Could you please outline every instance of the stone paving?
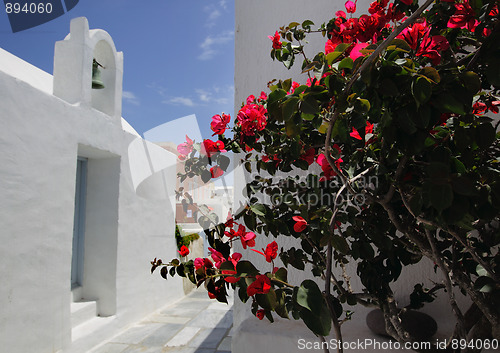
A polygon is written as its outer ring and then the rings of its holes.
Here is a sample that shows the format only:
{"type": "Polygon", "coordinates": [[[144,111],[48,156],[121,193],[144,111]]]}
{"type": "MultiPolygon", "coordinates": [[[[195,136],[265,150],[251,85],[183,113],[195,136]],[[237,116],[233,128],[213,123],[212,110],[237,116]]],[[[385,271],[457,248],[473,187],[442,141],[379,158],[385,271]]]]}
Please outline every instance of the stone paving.
{"type": "Polygon", "coordinates": [[[232,298],[228,298],[230,304],[228,305],[209,299],[205,290],[199,289],[193,291],[181,300],[156,312],[108,341],[91,350],[89,353],[231,353],[232,324],[233,320],[232,298]]]}

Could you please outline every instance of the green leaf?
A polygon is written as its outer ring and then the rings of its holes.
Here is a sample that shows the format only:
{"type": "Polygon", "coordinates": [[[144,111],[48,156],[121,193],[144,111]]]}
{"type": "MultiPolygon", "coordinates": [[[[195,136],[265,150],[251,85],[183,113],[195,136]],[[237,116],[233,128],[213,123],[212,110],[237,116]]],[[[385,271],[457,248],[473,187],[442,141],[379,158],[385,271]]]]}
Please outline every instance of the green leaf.
{"type": "Polygon", "coordinates": [[[285,121],[289,120],[292,116],[293,114],[297,112],[297,106],[299,101],[299,97],[292,97],[288,99],[283,103],[283,118],[285,121]]]}
{"type": "Polygon", "coordinates": [[[161,277],[163,277],[165,279],[169,278],[167,277],[168,273],[168,269],[165,265],[164,267],[162,267],[160,271],[161,277]]]}
{"type": "Polygon", "coordinates": [[[332,320],[329,312],[326,308],[317,314],[315,314],[308,310],[303,307],[300,311],[300,316],[308,328],[314,333],[321,336],[328,336],[331,330],[332,320]]]}
{"type": "Polygon", "coordinates": [[[412,83],[412,92],[413,96],[418,104],[422,104],[426,102],[430,99],[432,92],[432,86],[430,82],[425,78],[421,77],[416,77],[416,78],[412,83]]]}
{"type": "Polygon", "coordinates": [[[476,136],[476,142],[481,149],[485,149],[487,148],[492,144],[496,137],[496,135],[494,127],[489,123],[483,123],[478,126],[477,126],[475,130],[476,136]]]}
{"type": "Polygon", "coordinates": [[[306,30],[310,28],[311,25],[315,25],[313,24],[315,23],[310,20],[306,20],[301,24],[303,25],[301,25],[303,29],[307,29],[306,30]]]}
{"type": "Polygon", "coordinates": [[[256,214],[260,216],[265,216],[266,210],[265,206],[262,204],[254,204],[250,206],[250,209],[256,214]]]}
{"type": "Polygon", "coordinates": [[[267,310],[274,310],[277,305],[276,294],[275,292],[272,288],[268,293],[264,294],[257,294],[256,293],[255,298],[258,304],[263,308],[267,310]]]}
{"type": "Polygon", "coordinates": [[[228,166],[229,166],[230,162],[230,158],[221,154],[219,154],[218,159],[218,163],[220,167],[222,170],[226,171],[228,166]]]}
{"type": "Polygon", "coordinates": [[[468,72],[464,72],[460,74],[460,78],[464,84],[469,93],[473,95],[477,93],[481,88],[481,81],[479,77],[475,72],[469,71],[468,72]]]}
{"type": "Polygon", "coordinates": [[[292,137],[296,136],[301,133],[299,132],[301,131],[300,126],[296,124],[293,120],[289,120],[285,122],[285,128],[286,134],[288,137],[292,137]]]}
{"type": "Polygon", "coordinates": [[[333,51],[335,52],[330,52],[330,53],[326,55],[326,58],[328,65],[332,65],[338,57],[339,58],[343,53],[344,52],[333,51]]]}
{"type": "Polygon", "coordinates": [[[339,63],[338,67],[339,71],[341,69],[351,69],[353,68],[353,64],[354,62],[352,58],[348,57],[346,58],[345,58],[339,63]]]}
{"type": "Polygon", "coordinates": [[[435,68],[431,67],[426,67],[418,71],[419,74],[424,76],[436,83],[439,83],[441,80],[439,73],[435,68]]]}
{"type": "Polygon", "coordinates": [[[486,270],[482,265],[478,264],[476,267],[476,272],[478,275],[479,276],[489,276],[488,272],[486,270]]]}
{"type": "Polygon", "coordinates": [[[319,111],[319,105],[317,101],[314,97],[310,96],[306,96],[301,103],[301,104],[300,108],[303,113],[307,114],[316,115],[319,111]]]}
{"type": "Polygon", "coordinates": [[[224,261],[220,266],[220,268],[218,269],[222,270],[235,271],[234,264],[230,261],[224,261]]]}
{"type": "Polygon", "coordinates": [[[251,262],[244,260],[237,262],[236,269],[236,271],[238,276],[246,276],[246,275],[250,276],[254,276],[258,274],[259,274],[259,272],[251,262]]]}
{"type": "Polygon", "coordinates": [[[443,93],[433,100],[433,104],[444,113],[453,113],[462,115],[466,114],[465,108],[463,103],[450,94],[446,93],[443,93]]]}
{"type": "Polygon", "coordinates": [[[371,106],[369,101],[365,99],[357,98],[355,102],[354,103],[354,110],[359,113],[362,114],[366,114],[370,110],[371,106]]]}
{"type": "Polygon", "coordinates": [[[345,255],[349,254],[350,250],[350,248],[345,238],[341,237],[342,236],[333,235],[331,238],[332,245],[336,250],[345,255]]]}
{"type": "Polygon", "coordinates": [[[203,182],[206,183],[211,180],[212,176],[209,170],[205,169],[204,169],[201,174],[200,176],[203,182]]]}
{"type": "Polygon", "coordinates": [[[282,82],[282,88],[284,91],[289,92],[291,88],[292,84],[292,80],[290,79],[288,79],[282,82]]]}
{"type": "Polygon", "coordinates": [[[453,199],[453,191],[451,185],[447,184],[442,185],[436,184],[431,184],[429,188],[429,198],[432,205],[436,210],[441,211],[447,208],[452,205],[453,199]]]}
{"type": "Polygon", "coordinates": [[[294,28],[300,25],[300,23],[296,22],[292,22],[287,26],[291,29],[294,28]]]}
{"type": "Polygon", "coordinates": [[[286,282],[287,282],[287,272],[286,268],[282,267],[283,268],[279,268],[278,271],[276,271],[274,275],[277,276],[275,277],[281,281],[286,282]]]}
{"type": "Polygon", "coordinates": [[[316,313],[320,311],[324,305],[324,300],[321,291],[315,281],[310,280],[306,280],[302,282],[300,287],[298,288],[296,302],[301,306],[311,311],[316,313]]]}

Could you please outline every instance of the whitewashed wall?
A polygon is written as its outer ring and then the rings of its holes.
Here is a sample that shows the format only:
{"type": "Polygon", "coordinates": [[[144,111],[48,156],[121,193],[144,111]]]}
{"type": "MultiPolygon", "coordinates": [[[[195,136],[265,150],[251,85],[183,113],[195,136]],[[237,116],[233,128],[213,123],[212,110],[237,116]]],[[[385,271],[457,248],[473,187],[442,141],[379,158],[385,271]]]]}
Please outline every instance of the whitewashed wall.
{"type": "Polygon", "coordinates": [[[71,22],[72,41],[59,42],[56,49],[54,77],[43,72],[0,48],[0,274],[0,351],[14,353],[85,352],[94,344],[161,307],[183,296],[182,282],[174,277],[167,282],[150,274],[150,262],[154,257],[175,258],[173,190],[175,186],[175,155],[141,139],[121,117],[121,87],[123,60],[122,54],[116,52],[111,37],[102,30],[89,31],[86,19],[80,18],[71,22]],[[96,300],[99,330],[76,335],[71,326],[71,267],[77,156],[88,157],[88,173],[84,273],[80,295],[86,300],[96,300]],[[106,89],[92,92],[90,85],[92,56],[99,55],[99,50],[104,52],[101,60],[107,61],[106,89]],[[137,194],[136,190],[143,182],[155,190],[155,200],[137,194]]]}
{"type": "MultiPolygon", "coordinates": [[[[296,0],[275,0],[271,1],[259,0],[235,0],[235,114],[248,95],[253,94],[257,96],[263,90],[268,92],[266,84],[272,79],[292,79],[304,83],[304,79],[300,74],[301,62],[299,58],[295,66],[289,71],[280,62],[273,62],[270,57],[271,41],[268,37],[281,27],[295,21],[300,23],[307,19],[311,20],[318,26],[335,16],[335,12],[339,10],[345,11],[344,1],[316,0],[312,1],[296,0]]],[[[290,353],[305,351],[297,344],[300,337],[312,342],[317,339],[301,322],[279,319],[273,324],[258,320],[250,313],[250,304],[242,304],[236,297],[234,309],[234,324],[236,332],[233,339],[232,348],[233,353],[253,352],[257,350],[266,351],[271,347],[273,351],[290,353]]],[[[404,270],[400,280],[393,288],[401,306],[408,304],[408,296],[417,280],[432,286],[431,280],[439,281],[439,277],[435,275],[431,263],[424,261],[422,263],[404,270]]],[[[355,311],[354,319],[343,325],[344,338],[348,341],[367,338],[379,339],[370,332],[365,324],[365,317],[368,309],[359,306],[351,309],[355,311]]],[[[435,318],[439,326],[438,337],[444,337],[453,328],[450,313],[444,296],[434,303],[425,307],[423,311],[428,313],[435,318]]],[[[236,169],[235,180],[235,210],[239,203],[245,204],[246,200],[242,193],[245,187],[245,183],[251,180],[248,174],[241,167],[236,169]]],[[[306,48],[306,53],[313,55],[324,48],[325,38],[318,34],[307,37],[310,43],[306,48]]],[[[238,249],[259,268],[266,270],[269,266],[261,255],[238,249]]],[[[303,274],[288,267],[291,272],[290,281],[297,286],[305,278],[303,274]]],[[[357,0],[357,13],[366,13],[371,0],[357,0]]],[[[286,249],[297,245],[294,239],[278,238],[278,244],[286,249]]],[[[261,248],[273,240],[259,234],[256,248],[261,248]]],[[[353,286],[359,285],[359,281],[353,280],[353,286]]],[[[353,277],[355,277],[355,270],[353,266],[353,277]]]]}

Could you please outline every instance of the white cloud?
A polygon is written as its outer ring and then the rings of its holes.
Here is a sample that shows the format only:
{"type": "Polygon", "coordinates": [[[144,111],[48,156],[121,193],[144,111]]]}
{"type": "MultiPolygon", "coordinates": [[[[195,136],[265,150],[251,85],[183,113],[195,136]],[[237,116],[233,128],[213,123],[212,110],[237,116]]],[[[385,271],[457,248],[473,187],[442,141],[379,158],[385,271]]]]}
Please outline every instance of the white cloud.
{"type": "Polygon", "coordinates": [[[219,6],[220,6],[224,9],[226,10],[227,8],[227,0],[220,0],[219,2],[219,6]]]}
{"type": "Polygon", "coordinates": [[[198,95],[200,100],[203,102],[207,103],[211,101],[211,93],[205,90],[199,89],[197,89],[196,92],[198,95]]]}
{"type": "Polygon", "coordinates": [[[234,31],[225,31],[215,36],[210,35],[206,37],[202,44],[199,45],[202,51],[198,58],[198,59],[203,60],[209,60],[213,58],[218,52],[216,48],[217,46],[221,46],[234,40],[234,31]]]}
{"type": "Polygon", "coordinates": [[[204,103],[208,104],[213,103],[220,105],[227,105],[231,103],[233,99],[234,95],[234,85],[224,87],[214,86],[211,90],[201,89],[194,90],[198,95],[199,100],[204,103]]]}
{"type": "Polygon", "coordinates": [[[137,98],[133,92],[127,91],[123,91],[122,94],[122,98],[129,103],[136,105],[140,105],[139,99],[137,98]]]}
{"type": "Polygon", "coordinates": [[[190,107],[191,107],[195,105],[192,99],[185,97],[174,97],[170,99],[163,101],[167,104],[182,105],[190,107]]]}

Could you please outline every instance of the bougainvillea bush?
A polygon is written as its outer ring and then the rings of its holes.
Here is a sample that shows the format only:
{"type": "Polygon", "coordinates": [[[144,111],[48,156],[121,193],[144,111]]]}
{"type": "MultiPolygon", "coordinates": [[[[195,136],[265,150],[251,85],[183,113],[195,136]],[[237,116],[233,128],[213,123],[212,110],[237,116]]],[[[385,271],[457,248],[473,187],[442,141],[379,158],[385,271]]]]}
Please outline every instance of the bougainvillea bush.
{"type": "MultiPolygon", "coordinates": [[[[205,286],[210,297],[225,302],[228,288],[234,288],[243,302],[248,302],[257,318],[273,320],[273,315],[302,321],[316,334],[323,337],[332,333],[342,340],[341,327],[353,305],[373,305],[383,310],[387,333],[400,342],[413,342],[417,339],[401,325],[401,314],[411,308],[419,308],[439,294],[447,296],[456,321],[455,339],[500,338],[499,232],[500,198],[500,136],[494,114],[498,113],[500,81],[500,23],[497,2],[485,0],[427,1],[421,5],[411,0],[396,1],[380,0],[372,3],[367,14],[354,18],[357,3],[350,1],[327,23],[317,26],[310,21],[289,23],[270,36],[271,58],[289,67],[302,64],[303,82],[273,80],[260,94],[248,96],[231,125],[229,114],[215,115],[210,126],[217,138],[196,142],[189,139],[177,148],[186,164],[181,179],[199,175],[206,181],[221,176],[228,167],[226,151],[239,152],[247,172],[257,174],[247,185],[247,205],[224,223],[207,214],[200,218],[210,244],[211,257],[190,261],[152,262],[153,270],[159,267],[162,276],[175,275],[186,276],[194,283],[205,286]],[[406,308],[397,307],[391,287],[399,277],[403,268],[419,262],[424,258],[430,259],[444,280],[440,283],[416,283],[406,308]],[[353,290],[347,277],[333,274],[332,268],[354,263],[362,288],[358,293],[353,290]],[[326,49],[313,57],[307,57],[303,49],[309,35],[324,35],[326,49]],[[248,251],[260,253],[270,265],[259,269],[245,258],[248,251]],[[287,273],[291,266],[306,273],[303,283],[289,283],[287,273]],[[470,307],[463,309],[457,304],[454,293],[459,291],[470,299],[470,307]],[[295,237],[300,247],[285,248],[279,246],[281,237],[295,237]],[[268,245],[262,249],[255,249],[255,237],[269,237],[268,245]],[[242,244],[242,254],[231,250],[235,243],[242,244]],[[227,137],[226,129],[232,129],[232,137],[227,137]],[[283,266],[275,266],[279,257],[283,266]]],[[[448,351],[467,351],[471,347],[455,346],[448,351]]]]}

